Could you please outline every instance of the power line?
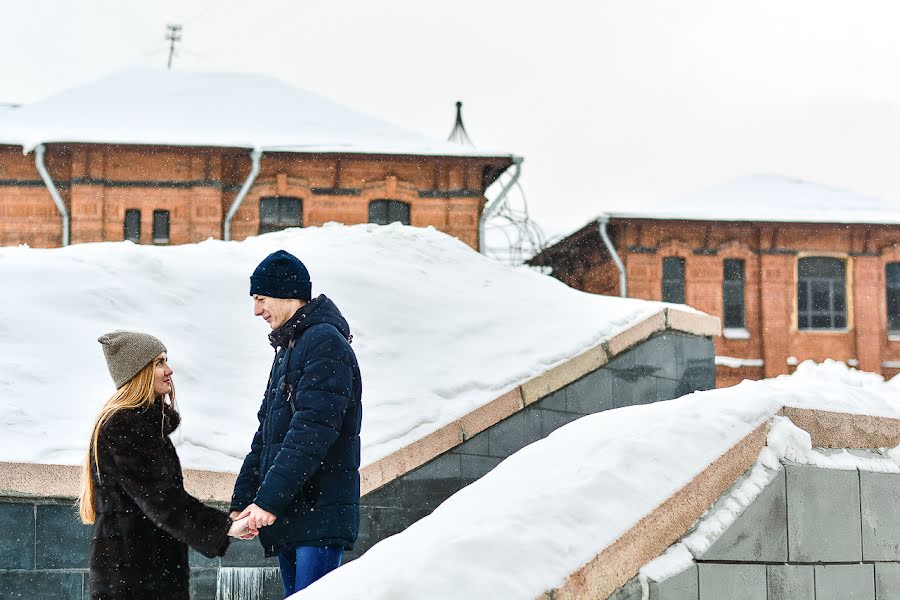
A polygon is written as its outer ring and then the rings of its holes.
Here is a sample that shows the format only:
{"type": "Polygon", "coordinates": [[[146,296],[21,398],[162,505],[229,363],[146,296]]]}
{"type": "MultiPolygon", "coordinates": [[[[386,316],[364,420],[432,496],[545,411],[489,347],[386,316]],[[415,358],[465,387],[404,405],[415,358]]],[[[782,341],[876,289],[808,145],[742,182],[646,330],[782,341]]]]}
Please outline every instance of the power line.
{"type": "Polygon", "coordinates": [[[175,51],[175,47],[176,43],[181,41],[182,25],[176,24],[167,24],[167,30],[166,39],[170,42],[167,68],[171,70],[173,58],[175,51]]]}

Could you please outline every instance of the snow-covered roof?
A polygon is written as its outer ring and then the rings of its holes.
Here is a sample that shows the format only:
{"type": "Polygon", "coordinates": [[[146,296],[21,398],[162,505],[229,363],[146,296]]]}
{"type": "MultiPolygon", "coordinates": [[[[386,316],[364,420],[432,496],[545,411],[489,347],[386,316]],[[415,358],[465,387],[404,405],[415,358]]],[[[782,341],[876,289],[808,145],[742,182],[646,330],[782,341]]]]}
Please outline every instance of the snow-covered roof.
{"type": "Polygon", "coordinates": [[[0,143],[19,145],[27,152],[42,143],[68,142],[257,148],[272,151],[447,156],[511,156],[505,152],[489,152],[434,139],[358,112],[311,92],[296,88],[269,76],[254,74],[184,72],[176,71],[134,70],[122,72],[22,107],[15,111],[0,111],[0,143]]]}
{"type": "Polygon", "coordinates": [[[639,300],[604,297],[580,292],[526,268],[509,268],[484,257],[461,242],[433,229],[368,224],[287,230],[235,242],[213,241],[160,248],[121,242],[79,244],[57,249],[0,248],[0,282],[17,293],[0,296],[0,461],[75,465],[81,461],[94,416],[113,390],[96,337],[111,329],[138,329],[158,335],[168,346],[183,419],[175,440],[186,467],[236,472],[257,424],[255,416],[272,357],[267,324],[252,315],[248,276],[264,256],[282,247],[300,257],[311,271],[314,294],[325,293],[335,301],[350,323],[364,381],[363,463],[369,465],[436,431],[566,361],[666,309],[667,305],[639,300]]]}
{"type": "Polygon", "coordinates": [[[752,222],[856,223],[873,224],[900,224],[900,200],[884,200],[776,174],[760,174],[741,177],[727,183],[678,199],[667,199],[655,205],[628,210],[611,210],[605,214],[612,218],[643,218],[647,219],[752,222]]]}
{"type": "MultiPolygon", "coordinates": [[[[401,598],[534,600],[555,597],[588,597],[563,588],[570,582],[582,593],[588,587],[592,597],[605,597],[616,588],[599,593],[615,577],[634,575],[620,572],[624,564],[595,561],[600,552],[619,542],[651,513],[668,508],[664,503],[694,481],[703,491],[716,485],[713,477],[703,478],[709,466],[731,455],[731,450],[774,419],[782,406],[861,415],[900,418],[900,376],[887,383],[878,375],[850,370],[843,364],[830,361],[821,365],[802,363],[794,375],[692,394],[675,400],[611,410],[581,418],[507,458],[500,465],[441,504],[434,512],[400,533],[376,544],[365,553],[292,598],[307,600],[331,598],[378,600],[401,598]],[[594,579],[580,571],[586,566],[596,566],[601,575],[594,579]]],[[[794,459],[805,449],[780,425],[757,452],[761,462],[770,464],[791,453],[794,459]]],[[[862,436],[870,432],[833,418],[828,423],[839,437],[850,432],[862,436]]],[[[649,546],[646,530],[634,545],[621,550],[637,559],[649,546]]],[[[720,534],[727,521],[716,530],[702,529],[703,535],[720,534]]],[[[893,454],[894,468],[900,472],[900,456],[893,454]]],[[[710,505],[699,503],[691,509],[704,510],[710,505]]],[[[659,537],[674,532],[654,530],[659,537]]],[[[895,420],[891,432],[896,440],[895,420]]]]}

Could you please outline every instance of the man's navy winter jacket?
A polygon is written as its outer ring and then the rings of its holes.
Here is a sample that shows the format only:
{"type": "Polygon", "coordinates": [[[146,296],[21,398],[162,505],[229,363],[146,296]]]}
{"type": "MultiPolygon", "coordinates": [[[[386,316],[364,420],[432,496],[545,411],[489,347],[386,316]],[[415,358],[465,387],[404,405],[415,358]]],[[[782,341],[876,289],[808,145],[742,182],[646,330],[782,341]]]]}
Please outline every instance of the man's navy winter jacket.
{"type": "Polygon", "coordinates": [[[341,545],[350,550],[358,535],[360,486],[361,377],[356,357],[350,346],[351,337],[348,324],[332,301],[322,294],[304,306],[281,327],[269,335],[276,352],[269,383],[258,415],[259,427],[236,482],[231,504],[231,511],[241,511],[252,502],[277,516],[274,524],[260,529],[259,537],[267,556],[273,556],[284,549],[302,546],[322,546],[341,545]]]}

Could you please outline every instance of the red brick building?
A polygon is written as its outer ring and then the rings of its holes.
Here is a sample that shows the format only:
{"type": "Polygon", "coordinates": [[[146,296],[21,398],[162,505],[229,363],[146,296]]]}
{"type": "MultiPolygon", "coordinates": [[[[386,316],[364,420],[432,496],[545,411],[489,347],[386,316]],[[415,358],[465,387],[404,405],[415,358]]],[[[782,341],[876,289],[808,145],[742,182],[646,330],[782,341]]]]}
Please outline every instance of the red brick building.
{"type": "Polygon", "coordinates": [[[284,227],[320,225],[331,220],[348,224],[397,221],[418,226],[434,226],[477,248],[486,187],[518,160],[510,154],[480,152],[473,148],[429,139],[362,114],[265,76],[138,71],[122,73],[34,104],[0,109],[0,245],[58,246],[69,243],[130,239],[138,243],[179,244],[214,238],[239,239],[284,227]]]}
{"type": "Polygon", "coordinates": [[[833,359],[890,377],[900,372],[900,203],[883,201],[779,176],[752,176],[655,209],[607,213],[531,259],[529,264],[551,267],[553,276],[573,287],[597,294],[623,295],[623,283],[629,297],[684,303],[722,319],[723,333],[716,340],[718,386],[790,372],[799,361],[833,359]]]}

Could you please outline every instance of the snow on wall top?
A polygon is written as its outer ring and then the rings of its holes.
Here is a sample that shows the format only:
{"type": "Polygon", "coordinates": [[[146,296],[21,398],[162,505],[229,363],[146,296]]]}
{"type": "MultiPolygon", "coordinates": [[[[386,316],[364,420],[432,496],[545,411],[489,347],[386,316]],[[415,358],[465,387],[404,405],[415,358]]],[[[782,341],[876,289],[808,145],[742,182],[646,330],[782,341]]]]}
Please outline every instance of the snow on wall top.
{"type": "Polygon", "coordinates": [[[257,148],[270,151],[425,155],[434,156],[510,156],[506,153],[490,153],[427,137],[355,111],[311,92],[293,87],[271,77],[253,74],[183,72],[176,71],[134,70],[122,72],[11,111],[0,111],[0,143],[21,145],[26,153],[41,143],[68,142],[257,148]]]}
{"type": "Polygon", "coordinates": [[[433,512],[404,531],[375,545],[363,555],[291,598],[307,600],[333,598],[377,600],[417,598],[532,600],[555,588],[698,475],[704,469],[785,406],[900,418],[900,376],[886,383],[880,376],[848,369],[844,364],[830,361],[822,365],[802,363],[794,375],[693,394],[675,400],[612,410],[581,418],[506,459],[490,473],[448,499],[433,512]]]}
{"type": "Polygon", "coordinates": [[[511,389],[659,312],[665,304],[585,294],[526,268],[513,269],[483,257],[458,240],[430,228],[395,226],[358,225],[287,230],[236,242],[210,240],[198,244],[164,247],[142,246],[127,242],[80,244],[58,249],[0,248],[0,278],[4,291],[0,304],[0,461],[75,464],[82,460],[93,418],[114,390],[96,337],[112,329],[137,329],[157,335],[167,344],[183,421],[174,438],[185,467],[236,472],[249,446],[272,357],[267,324],[252,315],[248,276],[263,257],[282,247],[302,258],[312,274],[313,294],[325,293],[335,301],[350,323],[363,375],[363,464],[369,464],[457,419],[511,389]]]}
{"type": "Polygon", "coordinates": [[[802,180],[774,174],[760,174],[743,177],[680,199],[670,200],[652,207],[629,210],[612,210],[605,214],[612,218],[633,218],[742,222],[863,223],[872,224],[900,224],[900,201],[879,199],[802,180]]]}

